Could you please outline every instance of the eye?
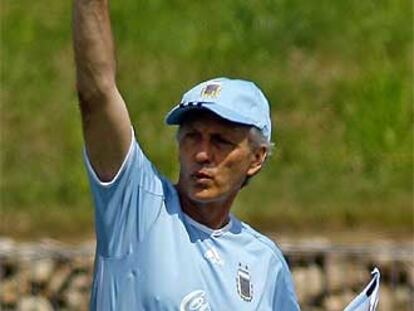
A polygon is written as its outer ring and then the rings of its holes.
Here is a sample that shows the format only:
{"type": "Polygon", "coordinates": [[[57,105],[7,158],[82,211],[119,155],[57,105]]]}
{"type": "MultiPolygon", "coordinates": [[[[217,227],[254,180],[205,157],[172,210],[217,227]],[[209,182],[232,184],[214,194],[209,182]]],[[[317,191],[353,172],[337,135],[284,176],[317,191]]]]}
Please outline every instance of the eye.
{"type": "Polygon", "coordinates": [[[213,141],[217,143],[217,144],[229,146],[233,146],[233,143],[231,141],[224,137],[219,135],[215,135],[217,136],[213,136],[213,141]]]}
{"type": "Polygon", "coordinates": [[[193,140],[198,138],[199,137],[199,133],[195,131],[189,131],[185,133],[184,136],[185,138],[193,140]]]}

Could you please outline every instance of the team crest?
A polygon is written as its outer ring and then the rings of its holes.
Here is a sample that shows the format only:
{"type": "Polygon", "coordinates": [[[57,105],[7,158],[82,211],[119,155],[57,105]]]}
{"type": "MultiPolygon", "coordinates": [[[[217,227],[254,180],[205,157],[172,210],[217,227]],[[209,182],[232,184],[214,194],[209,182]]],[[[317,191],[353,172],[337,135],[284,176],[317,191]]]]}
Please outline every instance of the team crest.
{"type": "Polygon", "coordinates": [[[253,296],[253,286],[251,280],[250,273],[248,269],[248,266],[246,264],[245,266],[240,263],[239,264],[236,280],[238,293],[241,298],[246,301],[249,302],[252,300],[253,296]]]}
{"type": "Polygon", "coordinates": [[[204,97],[214,98],[218,97],[221,91],[221,85],[218,83],[210,83],[203,88],[201,92],[201,96],[204,97]]]}

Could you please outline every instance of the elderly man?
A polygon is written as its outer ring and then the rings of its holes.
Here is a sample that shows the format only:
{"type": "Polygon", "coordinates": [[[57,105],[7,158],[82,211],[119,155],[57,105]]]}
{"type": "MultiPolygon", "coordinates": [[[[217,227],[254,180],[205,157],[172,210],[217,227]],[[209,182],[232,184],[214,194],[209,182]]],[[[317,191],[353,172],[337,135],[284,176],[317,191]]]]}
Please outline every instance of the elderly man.
{"type": "Polygon", "coordinates": [[[136,140],[125,104],[116,87],[114,49],[110,25],[107,0],[74,0],[74,42],[79,100],[85,141],[85,159],[96,209],[96,225],[97,243],[94,280],[91,298],[91,310],[299,310],[289,270],[280,251],[271,241],[230,214],[232,203],[240,190],[250,178],[259,172],[269,152],[271,129],[268,103],[262,92],[251,82],[221,78],[211,80],[198,84],[184,95],[180,104],[172,109],[166,119],[167,124],[178,125],[177,138],[179,151],[180,171],[178,182],[174,185],[157,171],[145,155],[136,140]]]}

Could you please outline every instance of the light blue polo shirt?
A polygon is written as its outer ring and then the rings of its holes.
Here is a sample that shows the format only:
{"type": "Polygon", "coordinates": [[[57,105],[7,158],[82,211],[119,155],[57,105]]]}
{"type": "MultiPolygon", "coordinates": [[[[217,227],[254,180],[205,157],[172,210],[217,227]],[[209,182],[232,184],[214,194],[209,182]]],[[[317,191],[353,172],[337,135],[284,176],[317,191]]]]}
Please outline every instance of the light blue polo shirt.
{"type": "Polygon", "coordinates": [[[160,310],[200,311],[215,310],[273,310],[288,311],[299,310],[289,269],[280,251],[273,242],[233,216],[226,226],[218,230],[213,230],[195,221],[183,213],[177,193],[172,183],[160,174],[143,153],[134,137],[128,153],[118,173],[111,182],[100,182],[94,172],[85,152],[85,159],[96,209],[96,225],[97,245],[93,286],[91,296],[91,310],[105,311],[160,310]]]}

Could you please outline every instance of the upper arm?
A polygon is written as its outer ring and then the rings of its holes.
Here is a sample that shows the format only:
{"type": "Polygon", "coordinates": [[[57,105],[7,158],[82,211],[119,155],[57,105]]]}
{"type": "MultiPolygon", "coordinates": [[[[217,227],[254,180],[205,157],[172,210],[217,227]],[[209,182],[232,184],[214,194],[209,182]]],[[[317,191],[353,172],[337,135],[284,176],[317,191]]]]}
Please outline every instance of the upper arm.
{"type": "Polygon", "coordinates": [[[110,181],[117,173],[128,151],[132,137],[131,128],[131,123],[125,103],[115,85],[104,92],[99,96],[89,97],[81,92],[79,92],[79,102],[82,118],[82,122],[83,132],[87,154],[93,168],[100,180],[105,181],[110,181]]]}
{"type": "Polygon", "coordinates": [[[93,168],[88,155],[84,153],[85,162],[95,205],[95,220],[97,240],[97,252],[103,257],[121,257],[130,252],[132,246],[143,239],[154,223],[159,215],[164,202],[164,188],[163,181],[159,173],[145,155],[135,139],[132,136],[127,154],[114,178],[107,182],[101,181],[93,168]]]}
{"type": "Polygon", "coordinates": [[[282,266],[277,275],[273,303],[273,310],[300,311],[300,309],[295,292],[293,281],[289,269],[285,263],[283,263],[282,266]]]}

